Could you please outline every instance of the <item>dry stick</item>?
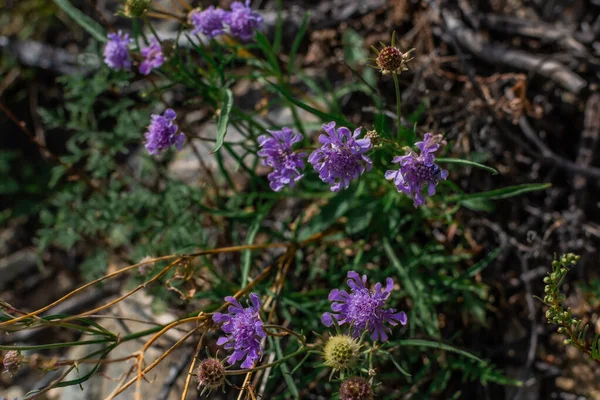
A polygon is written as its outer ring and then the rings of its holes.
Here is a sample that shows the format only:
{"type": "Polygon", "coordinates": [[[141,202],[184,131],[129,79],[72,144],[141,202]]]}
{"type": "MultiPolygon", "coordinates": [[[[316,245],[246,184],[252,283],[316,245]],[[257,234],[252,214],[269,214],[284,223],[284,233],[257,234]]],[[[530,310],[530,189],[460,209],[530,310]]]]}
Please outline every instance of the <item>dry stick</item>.
{"type": "Polygon", "coordinates": [[[97,279],[78,288],[52,303],[35,311],[5,322],[0,323],[0,328],[23,320],[32,317],[36,316],[41,313],[46,311],[67,299],[93,285],[113,277],[137,267],[155,262],[177,257],[176,255],[169,255],[148,260],[126,267],[97,279]]]}
{"type": "Polygon", "coordinates": [[[62,319],[62,321],[67,321],[84,317],[91,314],[94,314],[105,309],[109,308],[113,305],[118,303],[134,294],[148,285],[154,282],[168,272],[171,268],[179,263],[183,259],[179,258],[168,265],[155,276],[149,280],[139,285],[134,289],[122,296],[106,304],[89,311],[81,313],[80,314],[62,319]]]}
{"type": "Polygon", "coordinates": [[[47,392],[53,388],[65,378],[75,367],[75,365],[73,365],[68,368],[67,368],[63,374],[62,374],[56,379],[41,390],[31,397],[28,397],[27,400],[31,400],[37,398],[43,394],[47,392]]]}
{"type": "Polygon", "coordinates": [[[181,399],[181,400],[185,400],[193,374],[193,373],[198,355],[201,349],[202,344],[206,331],[204,331],[195,349],[195,353],[190,366],[182,392],[181,399]]]}
{"type": "Polygon", "coordinates": [[[167,325],[146,342],[142,348],[138,353],[138,361],[137,386],[136,393],[141,390],[141,383],[143,376],[142,367],[144,358],[144,354],[153,343],[165,333],[174,327],[185,323],[190,322],[202,320],[206,320],[206,316],[203,312],[200,315],[193,317],[183,319],[172,323],[167,325]]]}
{"type": "MultiPolygon", "coordinates": [[[[145,374],[151,370],[157,365],[165,358],[182,344],[188,338],[200,328],[200,326],[193,329],[180,339],[164,353],[147,367],[143,370],[143,374],[145,374]]],[[[114,390],[110,395],[105,398],[105,400],[111,400],[128,388],[135,382],[137,381],[137,377],[133,378],[123,385],[114,390]]],[[[136,399],[138,398],[136,392],[136,399]]]]}

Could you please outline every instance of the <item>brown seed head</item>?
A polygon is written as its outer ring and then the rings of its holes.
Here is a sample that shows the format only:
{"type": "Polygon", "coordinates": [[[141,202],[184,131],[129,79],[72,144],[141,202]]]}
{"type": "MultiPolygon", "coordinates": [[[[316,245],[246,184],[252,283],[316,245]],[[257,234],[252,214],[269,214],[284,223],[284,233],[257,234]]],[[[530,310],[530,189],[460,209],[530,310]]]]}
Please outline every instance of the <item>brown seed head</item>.
{"type": "Polygon", "coordinates": [[[221,387],[225,382],[226,377],[225,372],[225,368],[219,360],[214,358],[207,358],[201,362],[198,368],[197,373],[199,383],[198,388],[203,387],[209,391],[221,387]]]}
{"type": "Polygon", "coordinates": [[[359,377],[353,377],[348,379],[343,382],[340,388],[340,400],[373,400],[374,396],[372,388],[369,382],[365,378],[359,377]]]}
{"type": "Polygon", "coordinates": [[[20,352],[21,351],[15,350],[9,350],[5,355],[3,359],[3,365],[5,369],[11,376],[15,374],[18,370],[20,368],[23,357],[20,352]]]}

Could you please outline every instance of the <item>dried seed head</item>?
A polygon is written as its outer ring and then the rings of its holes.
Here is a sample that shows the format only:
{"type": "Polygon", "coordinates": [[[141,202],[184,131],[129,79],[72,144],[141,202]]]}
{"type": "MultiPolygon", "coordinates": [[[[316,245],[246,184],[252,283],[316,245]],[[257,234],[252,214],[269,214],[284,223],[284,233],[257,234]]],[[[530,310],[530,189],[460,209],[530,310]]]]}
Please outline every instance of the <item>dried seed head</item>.
{"type": "Polygon", "coordinates": [[[359,377],[353,377],[348,379],[343,382],[340,388],[340,400],[372,400],[374,396],[372,388],[369,382],[365,378],[359,377]]]}
{"type": "Polygon", "coordinates": [[[370,139],[371,145],[373,148],[377,147],[381,147],[382,143],[382,139],[381,137],[377,131],[373,129],[374,130],[367,131],[365,138],[366,138],[370,139]]]}
{"type": "Polygon", "coordinates": [[[3,364],[6,373],[7,371],[11,376],[15,374],[18,370],[20,368],[23,357],[20,352],[21,351],[15,350],[9,350],[5,355],[3,359],[3,364]]]}
{"type": "Polygon", "coordinates": [[[375,60],[377,66],[383,75],[392,73],[397,74],[408,70],[407,63],[413,59],[410,55],[414,49],[411,49],[404,53],[394,46],[385,46],[380,50],[374,49],[377,53],[375,60]]]}
{"type": "Polygon", "coordinates": [[[225,382],[226,377],[225,372],[225,368],[219,360],[215,358],[207,358],[201,362],[197,370],[198,382],[198,389],[203,388],[202,390],[208,390],[209,392],[214,389],[217,389],[222,386],[225,382]]]}
{"type": "Polygon", "coordinates": [[[324,348],[324,353],[325,365],[332,368],[334,370],[346,370],[353,369],[358,358],[360,347],[358,341],[350,336],[342,334],[330,337],[324,348]]]}

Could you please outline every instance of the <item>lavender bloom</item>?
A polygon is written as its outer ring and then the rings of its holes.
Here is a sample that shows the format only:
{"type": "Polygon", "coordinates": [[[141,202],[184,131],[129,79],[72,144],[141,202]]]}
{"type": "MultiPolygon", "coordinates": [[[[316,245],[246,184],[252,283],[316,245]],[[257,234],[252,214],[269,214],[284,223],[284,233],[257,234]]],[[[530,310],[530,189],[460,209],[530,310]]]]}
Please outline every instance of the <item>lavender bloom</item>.
{"type": "Polygon", "coordinates": [[[157,39],[153,38],[149,46],[141,49],[141,53],[144,59],[139,68],[140,73],[144,75],[150,74],[151,70],[160,67],[165,62],[165,58],[163,54],[161,46],[157,39]]]}
{"type": "Polygon", "coordinates": [[[237,1],[231,4],[231,12],[227,14],[225,21],[229,26],[231,34],[245,41],[252,39],[255,31],[261,28],[263,21],[262,17],[257,13],[253,12],[250,6],[250,0],[246,0],[245,5],[244,3],[237,1]]]}
{"type": "Polygon", "coordinates": [[[421,150],[419,155],[412,151],[405,155],[395,157],[391,162],[400,164],[399,170],[388,170],[385,174],[385,178],[393,181],[398,190],[412,197],[414,202],[414,206],[417,207],[424,204],[425,200],[422,191],[425,186],[428,186],[428,196],[434,195],[439,180],[445,180],[448,176],[448,171],[441,168],[435,163],[435,157],[434,153],[438,150],[439,145],[434,136],[427,132],[423,141],[414,144],[421,150]]]}
{"type": "Polygon", "coordinates": [[[267,336],[263,329],[263,324],[259,317],[260,303],[259,297],[255,294],[251,292],[250,297],[252,305],[244,309],[234,297],[226,297],[225,300],[232,304],[228,309],[230,314],[214,313],[213,318],[214,322],[222,324],[222,329],[226,334],[226,336],[218,338],[217,345],[224,345],[224,349],[233,349],[234,351],[228,359],[228,364],[233,364],[245,357],[245,361],[241,364],[241,368],[251,368],[256,361],[262,356],[261,341],[267,336]]]}
{"type": "Polygon", "coordinates": [[[294,153],[292,149],[293,144],[302,141],[302,135],[295,133],[289,128],[283,127],[281,131],[267,131],[271,135],[263,135],[258,138],[258,144],[262,149],[258,152],[258,156],[263,158],[263,165],[272,167],[273,171],[268,176],[271,189],[277,192],[287,185],[291,187],[304,176],[300,171],[305,167],[303,158],[306,155],[302,153],[294,153]]]}
{"type": "Polygon", "coordinates": [[[352,271],[348,273],[348,284],[351,289],[351,293],[341,290],[335,289],[330,292],[329,299],[332,303],[331,309],[336,313],[324,313],[321,320],[328,327],[332,325],[334,317],[339,325],[349,324],[353,337],[360,337],[365,330],[370,332],[373,340],[386,341],[391,330],[385,323],[396,326],[398,322],[404,326],[407,322],[407,315],[403,312],[398,312],[394,309],[384,309],[384,304],[393,289],[393,282],[391,278],[387,278],[385,290],[382,290],[382,285],[378,282],[371,291],[365,286],[367,279],[366,274],[361,278],[357,272],[352,271]]]}
{"type": "Polygon", "coordinates": [[[191,15],[191,20],[194,27],[191,34],[196,34],[201,33],[205,35],[210,39],[225,33],[225,29],[224,22],[229,13],[219,8],[211,6],[206,9],[201,11],[194,11],[191,15]]]}
{"type": "Polygon", "coordinates": [[[174,145],[178,151],[183,146],[184,134],[182,133],[177,134],[178,126],[173,123],[177,115],[173,109],[167,109],[162,116],[153,113],[151,117],[152,121],[145,135],[146,141],[145,146],[149,153],[150,154],[158,154],[169,147],[174,145]]]}
{"type": "Polygon", "coordinates": [[[118,34],[112,33],[108,34],[108,40],[105,45],[103,54],[105,63],[112,69],[117,70],[124,69],[129,70],[131,66],[131,59],[128,50],[128,44],[132,41],[127,33],[123,34],[120,30],[118,34]]]}
{"type": "Polygon", "coordinates": [[[318,141],[323,145],[311,154],[308,159],[318,173],[321,180],[332,185],[330,189],[335,192],[348,188],[351,180],[357,178],[365,172],[371,169],[372,163],[369,157],[364,154],[371,149],[371,143],[369,138],[358,139],[361,128],[356,129],[353,135],[347,127],[341,127],[335,130],[335,121],[328,124],[324,124],[323,127],[327,135],[321,134],[318,141]]]}

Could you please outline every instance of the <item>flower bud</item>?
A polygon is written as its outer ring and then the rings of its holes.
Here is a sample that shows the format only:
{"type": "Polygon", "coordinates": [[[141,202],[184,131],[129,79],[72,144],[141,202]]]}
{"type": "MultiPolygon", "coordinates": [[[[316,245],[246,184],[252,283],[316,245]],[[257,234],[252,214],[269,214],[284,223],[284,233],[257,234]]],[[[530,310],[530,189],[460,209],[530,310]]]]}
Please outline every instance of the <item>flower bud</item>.
{"type": "Polygon", "coordinates": [[[353,377],[345,380],[342,384],[340,388],[340,400],[372,400],[374,397],[372,388],[369,382],[365,378],[359,377],[353,377]]]}
{"type": "Polygon", "coordinates": [[[3,359],[3,365],[5,369],[11,376],[15,374],[18,370],[20,368],[23,357],[20,352],[21,351],[15,350],[9,350],[5,355],[3,359]]]}
{"type": "Polygon", "coordinates": [[[382,142],[381,137],[377,131],[373,129],[374,130],[367,131],[365,138],[366,138],[370,139],[371,145],[373,148],[378,147],[380,147],[382,142]]]}
{"type": "Polygon", "coordinates": [[[347,335],[337,335],[329,338],[329,339],[325,345],[324,352],[325,365],[334,369],[335,370],[346,370],[354,368],[359,354],[360,345],[357,340],[347,335]]]}
{"type": "Polygon", "coordinates": [[[225,382],[226,377],[225,368],[219,360],[215,358],[207,358],[201,362],[197,370],[198,383],[198,389],[203,388],[202,391],[207,390],[210,392],[211,390],[220,388],[225,382]]]}
{"type": "Polygon", "coordinates": [[[152,4],[152,0],[127,0],[125,4],[124,12],[125,16],[132,18],[138,18],[144,15],[148,11],[152,4]]]}

